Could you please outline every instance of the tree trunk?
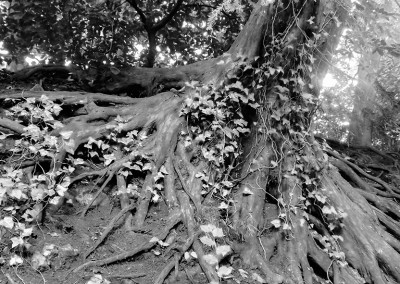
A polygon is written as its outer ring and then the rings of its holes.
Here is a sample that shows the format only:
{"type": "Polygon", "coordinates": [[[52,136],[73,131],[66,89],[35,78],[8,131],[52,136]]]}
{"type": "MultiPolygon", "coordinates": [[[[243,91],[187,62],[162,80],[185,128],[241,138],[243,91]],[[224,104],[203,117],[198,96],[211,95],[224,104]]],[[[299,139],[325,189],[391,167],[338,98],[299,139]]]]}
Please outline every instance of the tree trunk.
{"type": "Polygon", "coordinates": [[[374,82],[376,78],[378,69],[380,64],[380,57],[378,53],[366,52],[360,60],[358,71],[358,83],[355,90],[354,101],[349,130],[350,131],[349,138],[350,144],[356,146],[371,146],[372,140],[373,125],[374,115],[374,111],[376,114],[377,106],[377,93],[374,86],[374,82]]]}
{"type": "MultiPolygon", "coordinates": [[[[58,137],[62,154],[74,155],[80,146],[94,139],[100,140],[114,132],[129,134],[132,144],[126,144],[127,150],[116,149],[116,159],[102,169],[72,177],[70,182],[74,183],[88,176],[118,175],[118,186],[124,193],[120,203],[127,208],[125,183],[120,173],[133,162],[145,160],[151,165],[142,171],[135,216],[125,224],[129,230],[141,230],[146,222],[146,215],[153,198],[160,195],[157,190],[163,188],[169,210],[166,226],[152,234],[162,241],[177,223],[182,222],[186,226],[184,250],[192,247],[207,278],[204,282],[219,283],[218,267],[226,263],[226,257],[217,251],[223,241],[243,260],[236,269],[248,267],[258,268],[264,283],[379,283],[400,283],[400,262],[399,191],[377,178],[372,177],[355,165],[316,141],[308,131],[320,83],[342,31],[351,1],[281,1],[263,0],[255,8],[246,25],[228,52],[220,57],[178,68],[166,69],[137,69],[123,70],[107,88],[114,90],[133,86],[147,90],[147,98],[133,98],[99,94],[75,93],[45,93],[48,99],[70,110],[62,128],[53,130],[50,135],[58,137]],[[211,225],[223,229],[224,238],[204,228],[211,225]],[[199,235],[218,240],[214,246],[208,247],[199,235]],[[374,185],[361,180],[360,176],[374,181],[374,185]],[[169,90],[156,94],[160,90],[169,90]]],[[[86,262],[73,272],[93,266],[105,265],[131,257],[154,246],[153,242],[145,242],[143,246],[105,259],[86,262]]],[[[24,126],[5,118],[0,121],[1,126],[20,134],[24,126]]],[[[44,92],[24,92],[23,98],[41,97],[44,92]]],[[[169,264],[155,283],[161,283],[171,269],[169,264]]],[[[20,94],[3,94],[0,99],[21,97],[20,94]]],[[[51,169],[51,174],[56,176],[59,168],[51,169]]],[[[59,159],[64,159],[65,155],[58,155],[59,159]]]]}

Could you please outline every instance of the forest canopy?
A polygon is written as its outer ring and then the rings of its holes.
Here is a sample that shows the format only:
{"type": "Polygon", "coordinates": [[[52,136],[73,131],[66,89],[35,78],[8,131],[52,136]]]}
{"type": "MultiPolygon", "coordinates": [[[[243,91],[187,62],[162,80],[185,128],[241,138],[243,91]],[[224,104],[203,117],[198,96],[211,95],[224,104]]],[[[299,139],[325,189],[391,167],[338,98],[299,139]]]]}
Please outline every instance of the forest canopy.
{"type": "Polygon", "coordinates": [[[4,68],[0,73],[0,262],[2,274],[9,283],[41,282],[58,283],[164,283],[378,283],[400,283],[400,227],[399,120],[398,116],[400,49],[398,44],[400,7],[397,0],[364,1],[336,0],[268,0],[252,1],[230,0],[208,1],[177,0],[173,1],[150,0],[0,1],[0,62],[4,68]]]}

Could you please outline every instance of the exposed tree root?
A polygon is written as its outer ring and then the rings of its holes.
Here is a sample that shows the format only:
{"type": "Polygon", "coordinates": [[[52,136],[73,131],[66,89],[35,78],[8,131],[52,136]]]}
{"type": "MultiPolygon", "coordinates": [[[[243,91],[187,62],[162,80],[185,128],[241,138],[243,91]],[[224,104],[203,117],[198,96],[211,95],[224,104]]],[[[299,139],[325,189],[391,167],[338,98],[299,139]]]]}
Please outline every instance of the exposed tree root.
{"type": "MultiPolygon", "coordinates": [[[[147,251],[153,247],[158,243],[147,241],[140,246],[130,251],[126,252],[104,259],[95,261],[91,261],[87,262],[76,268],[71,271],[75,273],[81,270],[89,267],[106,265],[109,264],[126,259],[135,255],[142,252],[147,251]]],[[[169,220],[167,220],[167,224],[163,230],[157,234],[153,234],[160,240],[165,239],[171,229],[181,221],[181,212],[177,212],[169,216],[169,220]]]]}
{"type": "Polygon", "coordinates": [[[365,177],[383,186],[385,190],[395,195],[395,197],[399,198],[400,196],[400,195],[396,195],[393,191],[392,187],[387,184],[387,183],[380,179],[371,175],[370,175],[364,171],[359,167],[356,165],[342,158],[337,154],[332,151],[327,150],[328,153],[338,159],[350,166],[351,168],[355,170],[360,174],[365,177]]]}
{"type": "MultiPolygon", "coordinates": [[[[184,222],[188,232],[190,238],[196,234],[196,222],[194,218],[193,210],[190,204],[189,197],[184,192],[178,191],[177,193],[178,199],[180,203],[184,222]]],[[[203,248],[200,242],[195,237],[193,243],[193,248],[196,253],[201,267],[207,278],[211,282],[218,282],[219,278],[214,268],[209,263],[205,261],[203,248]]]]}
{"type": "MultiPolygon", "coordinates": [[[[138,273],[136,274],[117,274],[107,275],[107,278],[112,279],[134,279],[142,277],[147,275],[144,273],[138,273]]],[[[135,283],[139,283],[134,280],[133,281],[135,283]]]]}
{"type": "Polygon", "coordinates": [[[109,173],[107,178],[100,188],[97,191],[93,197],[88,203],[83,210],[81,214],[81,218],[83,218],[92,205],[103,191],[104,191],[105,187],[106,187],[113,177],[115,173],[115,171],[109,173]]]}
{"type": "Polygon", "coordinates": [[[198,236],[198,234],[195,234],[188,239],[182,247],[178,248],[177,248],[179,252],[176,253],[173,258],[161,272],[154,282],[154,284],[162,284],[170,272],[176,265],[177,261],[178,263],[182,257],[187,250],[192,246],[193,242],[198,236]]]}
{"type": "Polygon", "coordinates": [[[184,189],[185,193],[189,196],[196,208],[197,212],[201,212],[201,206],[197,200],[192,196],[191,191],[187,186],[187,185],[174,159],[172,159],[172,162],[174,169],[178,176],[183,189],[184,189]]]}
{"type": "Polygon", "coordinates": [[[136,205],[131,205],[124,208],[112,219],[104,230],[102,234],[95,244],[84,253],[83,258],[85,259],[102,243],[111,231],[115,226],[116,222],[129,211],[130,211],[136,208],[136,205]]]}

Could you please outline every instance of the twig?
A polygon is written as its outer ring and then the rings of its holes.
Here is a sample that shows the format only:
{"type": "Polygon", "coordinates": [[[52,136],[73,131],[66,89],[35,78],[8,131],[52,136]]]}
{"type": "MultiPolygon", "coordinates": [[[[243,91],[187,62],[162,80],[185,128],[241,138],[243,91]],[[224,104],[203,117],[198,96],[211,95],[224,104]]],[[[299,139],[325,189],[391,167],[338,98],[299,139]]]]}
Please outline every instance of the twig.
{"type": "Polygon", "coordinates": [[[107,173],[108,169],[106,168],[104,169],[91,171],[82,173],[78,175],[71,179],[70,184],[74,183],[83,179],[86,177],[93,176],[103,176],[107,173]]]}
{"type": "Polygon", "coordinates": [[[105,229],[98,241],[90,248],[88,250],[84,255],[84,259],[85,259],[101,244],[111,231],[114,228],[115,224],[118,220],[120,218],[126,213],[131,210],[135,209],[136,205],[133,205],[133,204],[129,206],[124,208],[113,218],[105,229]]]}
{"type": "Polygon", "coordinates": [[[96,193],[92,199],[86,206],[82,212],[81,215],[82,219],[83,218],[89,209],[90,207],[93,203],[98,197],[100,194],[111,180],[114,175],[116,171],[117,170],[113,170],[109,175],[107,179],[103,184],[99,190],[96,193]]]}
{"type": "Polygon", "coordinates": [[[16,284],[18,283],[14,281],[8,273],[5,273],[1,268],[1,271],[5,276],[10,283],[8,284],[16,284]]]}
{"type": "Polygon", "coordinates": [[[107,278],[124,278],[122,279],[137,278],[142,277],[148,275],[145,273],[138,273],[136,274],[128,274],[124,275],[124,274],[106,275],[107,278]]]}
{"type": "MultiPolygon", "coordinates": [[[[90,261],[83,264],[69,272],[65,277],[67,277],[71,272],[75,273],[83,269],[88,267],[99,266],[110,264],[115,262],[120,261],[133,256],[141,252],[149,250],[157,244],[157,242],[144,241],[141,245],[134,249],[117,255],[113,256],[100,260],[94,261],[90,261]]],[[[179,211],[176,215],[172,215],[170,222],[156,237],[161,240],[165,238],[173,227],[181,221],[181,214],[179,211]]]]}

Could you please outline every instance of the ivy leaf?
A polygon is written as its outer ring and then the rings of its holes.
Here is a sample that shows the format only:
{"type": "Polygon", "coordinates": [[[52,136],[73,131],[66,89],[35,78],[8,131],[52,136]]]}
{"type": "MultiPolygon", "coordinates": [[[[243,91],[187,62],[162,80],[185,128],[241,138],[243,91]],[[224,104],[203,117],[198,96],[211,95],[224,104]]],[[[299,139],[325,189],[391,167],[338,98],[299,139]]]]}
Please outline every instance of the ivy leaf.
{"type": "Polygon", "coordinates": [[[207,263],[213,266],[217,264],[218,264],[218,260],[215,256],[211,254],[206,254],[208,255],[204,255],[203,258],[207,263]]]}
{"type": "Polygon", "coordinates": [[[61,135],[63,139],[68,140],[71,136],[73,133],[73,131],[62,131],[64,132],[60,132],[60,136],[61,135]]]}
{"type": "Polygon", "coordinates": [[[23,241],[22,237],[13,237],[10,239],[12,242],[12,248],[17,247],[19,245],[23,245],[24,241],[23,241]]]}
{"type": "Polygon", "coordinates": [[[224,235],[222,228],[217,228],[217,227],[212,231],[212,235],[217,238],[221,238],[225,236],[224,235]]]}
{"type": "Polygon", "coordinates": [[[225,146],[225,150],[224,148],[225,152],[230,153],[228,152],[233,152],[236,150],[232,147],[234,146],[230,146],[230,145],[226,147],[225,146]]]}
{"type": "Polygon", "coordinates": [[[229,208],[228,204],[224,203],[226,202],[221,202],[221,203],[218,208],[221,209],[225,209],[229,208]]]}
{"type": "Polygon", "coordinates": [[[14,221],[13,221],[12,217],[7,217],[9,216],[5,217],[1,220],[0,221],[0,226],[3,226],[9,229],[12,229],[14,225],[14,221]]]}
{"type": "Polygon", "coordinates": [[[323,204],[327,203],[326,202],[327,197],[319,194],[316,194],[315,197],[317,200],[323,204]]]}
{"type": "Polygon", "coordinates": [[[203,244],[213,247],[216,245],[215,241],[210,238],[211,237],[206,236],[202,236],[201,238],[200,236],[200,240],[203,244]]]}
{"type": "Polygon", "coordinates": [[[231,274],[233,270],[233,268],[229,266],[230,267],[226,266],[222,266],[218,269],[217,273],[220,278],[225,277],[231,274]]]}
{"type": "Polygon", "coordinates": [[[344,240],[344,238],[342,236],[336,235],[331,236],[336,240],[340,240],[342,243],[344,240]]]}
{"type": "Polygon", "coordinates": [[[243,195],[252,195],[253,193],[248,187],[245,187],[244,191],[243,189],[243,195]]]}
{"type": "Polygon", "coordinates": [[[22,192],[22,190],[18,188],[17,189],[13,189],[11,192],[10,194],[9,192],[10,197],[13,197],[19,200],[25,198],[27,198],[26,194],[22,192]]]}
{"type": "Polygon", "coordinates": [[[329,206],[325,205],[324,207],[323,205],[322,211],[325,215],[334,214],[336,215],[337,213],[336,209],[332,206],[329,206]]]}
{"type": "Polygon", "coordinates": [[[248,277],[248,272],[242,269],[238,269],[239,273],[240,273],[241,277],[246,278],[248,277]]]}
{"type": "Polygon", "coordinates": [[[22,233],[21,235],[22,239],[23,237],[27,237],[31,235],[33,231],[33,227],[29,227],[31,228],[25,228],[22,233]]]}
{"type": "Polygon", "coordinates": [[[10,259],[9,264],[10,266],[19,265],[23,263],[23,259],[17,255],[14,254],[10,259]]]}
{"type": "Polygon", "coordinates": [[[223,256],[223,257],[227,255],[231,250],[231,247],[228,245],[223,245],[221,246],[217,246],[216,249],[216,254],[219,255],[223,256]]]}
{"type": "Polygon", "coordinates": [[[207,233],[211,233],[216,227],[216,226],[212,224],[208,224],[206,225],[201,225],[200,228],[203,232],[207,233]]]}
{"type": "Polygon", "coordinates": [[[113,161],[117,158],[114,155],[114,153],[110,154],[105,154],[104,157],[105,159],[104,163],[106,167],[107,166],[113,162],[111,161],[113,161]]]}
{"type": "Polygon", "coordinates": [[[160,172],[163,173],[164,175],[168,175],[168,171],[166,169],[164,165],[162,167],[161,165],[160,172]]]}
{"type": "Polygon", "coordinates": [[[278,219],[274,219],[276,220],[271,221],[271,224],[273,224],[275,228],[279,228],[281,225],[281,221],[278,219]]]}
{"type": "Polygon", "coordinates": [[[11,179],[12,178],[0,178],[0,185],[3,187],[13,187],[14,183],[11,179]]]}
{"type": "Polygon", "coordinates": [[[160,240],[156,237],[152,237],[149,241],[150,243],[154,243],[159,241],[160,240]]]}

